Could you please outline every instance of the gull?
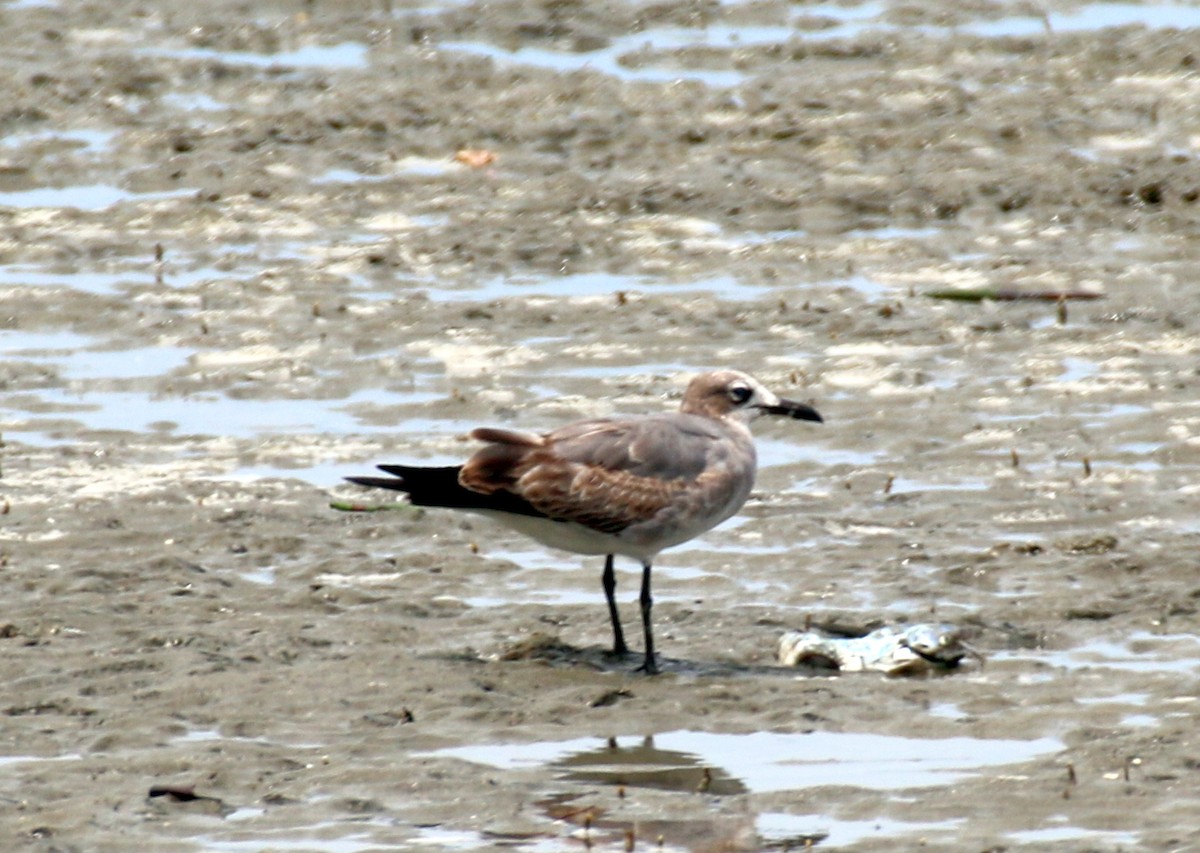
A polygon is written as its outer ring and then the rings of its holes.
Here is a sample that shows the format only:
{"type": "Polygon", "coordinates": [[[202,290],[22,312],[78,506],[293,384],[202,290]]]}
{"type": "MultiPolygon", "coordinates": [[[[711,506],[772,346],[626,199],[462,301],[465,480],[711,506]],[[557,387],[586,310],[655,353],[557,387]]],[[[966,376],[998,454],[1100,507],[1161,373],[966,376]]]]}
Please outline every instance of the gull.
{"type": "Polygon", "coordinates": [[[763,414],[820,422],[823,417],[809,405],[780,398],[747,373],[725,370],[697,375],[689,382],[678,412],[581,420],[542,434],[479,427],[469,434],[484,445],[461,466],[433,467],[378,465],[390,477],[358,476],[345,478],[357,484],[404,492],[412,505],[469,511],[489,517],[548,546],[582,555],[605,555],[602,583],[613,631],[613,654],[623,658],[628,652],[615,600],[614,554],[637,559],[642,565],[640,603],[645,649],[641,671],[657,673],[651,622],[651,565],[661,551],[694,539],[734,515],[748,499],[756,476],[756,454],[748,424],[763,414]]]}

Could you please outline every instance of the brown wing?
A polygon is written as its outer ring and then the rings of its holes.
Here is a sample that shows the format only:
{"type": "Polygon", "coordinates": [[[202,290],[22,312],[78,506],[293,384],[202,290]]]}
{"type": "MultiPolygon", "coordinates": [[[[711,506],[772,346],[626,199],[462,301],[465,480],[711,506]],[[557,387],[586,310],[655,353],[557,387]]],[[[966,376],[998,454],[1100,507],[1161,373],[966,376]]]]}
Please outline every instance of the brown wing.
{"type": "Polygon", "coordinates": [[[497,430],[478,430],[473,436],[491,442],[464,464],[459,481],[467,488],[487,494],[502,490],[518,496],[552,519],[575,522],[599,531],[614,533],[651,518],[674,503],[707,468],[720,434],[707,419],[675,416],[618,420],[597,420],[573,424],[540,437],[497,430]]]}

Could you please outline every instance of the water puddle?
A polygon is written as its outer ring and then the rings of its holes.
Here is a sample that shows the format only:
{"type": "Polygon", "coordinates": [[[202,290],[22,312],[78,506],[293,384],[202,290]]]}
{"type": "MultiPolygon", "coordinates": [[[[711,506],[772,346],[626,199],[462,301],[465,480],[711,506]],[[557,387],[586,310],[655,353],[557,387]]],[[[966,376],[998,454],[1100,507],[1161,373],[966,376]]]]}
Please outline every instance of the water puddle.
{"type": "Polygon", "coordinates": [[[1056,382],[1063,384],[1084,382],[1097,376],[1100,371],[1100,365],[1093,361],[1074,357],[1067,357],[1062,360],[1062,371],[1056,378],[1056,382]]]}
{"type": "MultiPolygon", "coordinates": [[[[584,557],[547,548],[534,547],[526,549],[484,546],[481,552],[487,560],[510,561],[515,567],[513,571],[505,574],[496,588],[486,594],[464,596],[459,599],[468,606],[481,608],[510,607],[515,604],[533,603],[552,606],[584,605],[602,601],[600,579],[603,563],[602,557],[584,557]]],[[[482,542],[490,533],[508,530],[489,520],[481,520],[478,529],[482,542]]],[[[618,583],[623,586],[629,582],[620,577],[618,583]]]]}
{"type": "Polygon", "coordinates": [[[950,702],[935,702],[930,705],[926,712],[931,716],[949,720],[959,720],[966,719],[969,715],[961,709],[958,704],[950,702]]]}
{"type": "Polygon", "coordinates": [[[276,581],[276,571],[274,567],[268,567],[266,568],[238,573],[240,578],[249,582],[262,586],[273,586],[276,581]]]}
{"type": "MultiPolygon", "coordinates": [[[[342,399],[232,399],[216,394],[197,394],[184,397],[166,396],[157,397],[134,392],[92,392],[45,388],[22,396],[11,395],[0,401],[0,411],[11,421],[5,424],[4,431],[32,444],[46,442],[67,420],[84,429],[98,431],[166,432],[189,436],[255,437],[270,434],[355,434],[428,429],[453,430],[455,421],[402,421],[383,424],[357,416],[352,410],[360,404],[404,405],[429,401],[427,392],[382,392],[376,389],[362,391],[342,399]]],[[[135,365],[124,369],[136,372],[135,365]]]]}
{"type": "MultiPolygon", "coordinates": [[[[953,832],[964,820],[958,819],[935,822],[915,822],[899,821],[881,817],[865,821],[836,820],[823,815],[799,815],[769,812],[759,815],[756,826],[759,836],[770,846],[790,846],[797,850],[805,849],[803,842],[788,845],[790,841],[809,838],[815,839],[819,850],[834,849],[876,840],[893,840],[915,835],[926,836],[953,832]]],[[[901,845],[895,849],[908,849],[910,845],[901,845]]]]}
{"type": "Polygon", "coordinates": [[[1176,3],[1139,4],[1131,3],[1102,3],[1087,4],[1070,11],[1053,11],[1041,16],[1015,15],[988,22],[974,23],[958,29],[981,37],[1027,37],[1043,35],[1049,30],[1056,33],[1090,31],[1131,26],[1143,26],[1149,29],[1191,29],[1200,27],[1200,7],[1176,3]]]}
{"type": "MultiPolygon", "coordinates": [[[[156,271],[153,261],[148,260],[143,263],[135,263],[126,271],[101,271],[77,269],[54,271],[28,265],[0,265],[0,284],[21,287],[62,287],[95,295],[110,295],[132,286],[153,284],[156,280],[156,271]]],[[[168,287],[182,288],[208,281],[234,279],[236,268],[244,267],[243,276],[249,277],[273,261],[284,260],[286,255],[272,258],[239,257],[234,268],[221,268],[206,266],[185,269],[175,263],[167,262],[163,268],[162,283],[168,287]]]]}
{"type": "Polygon", "coordinates": [[[1151,414],[1151,406],[1140,404],[1114,403],[1082,403],[1077,406],[1077,410],[1086,417],[1084,424],[1085,428],[1118,432],[1118,424],[1122,421],[1128,421],[1132,427],[1145,425],[1147,416],[1151,414]]]}
{"type": "MultiPolygon", "coordinates": [[[[507,575],[503,578],[503,595],[457,596],[453,599],[473,608],[506,608],[518,604],[534,604],[552,606],[600,605],[604,601],[599,580],[603,561],[599,561],[588,574],[594,584],[594,588],[579,588],[553,587],[540,580],[521,580],[519,576],[507,575]]],[[[685,601],[694,599],[694,595],[671,594],[660,589],[655,589],[654,598],[656,603],[685,601]]],[[[618,589],[631,590],[625,597],[635,595],[640,581],[631,576],[625,581],[618,580],[618,589]]],[[[622,593],[618,593],[618,605],[636,607],[633,603],[621,604],[622,593]]],[[[656,575],[669,576],[655,568],[656,575]]],[[[572,568],[565,564],[562,568],[572,568]]],[[[576,565],[580,572],[585,571],[576,565]]]]}
{"type": "Polygon", "coordinates": [[[140,278],[145,281],[151,281],[153,275],[148,266],[146,272],[141,275],[126,273],[104,273],[80,271],[55,273],[24,265],[0,265],[0,285],[57,287],[66,287],[82,292],[100,295],[113,293],[117,289],[119,284],[134,281],[140,278]]]}
{"type": "Polygon", "coordinates": [[[1131,714],[1123,717],[1117,722],[1119,726],[1135,728],[1155,726],[1159,724],[1159,719],[1153,715],[1147,714],[1131,714]]]}
{"type": "Polygon", "coordinates": [[[1146,693],[1123,693],[1112,696],[1077,697],[1075,701],[1081,704],[1095,705],[1100,704],[1111,704],[1135,706],[1144,706],[1151,696],[1146,693]]]}
{"type": "Polygon", "coordinates": [[[683,79],[697,81],[715,88],[730,88],[744,81],[746,74],[737,71],[678,68],[667,68],[650,65],[632,68],[622,62],[622,57],[630,51],[627,37],[604,49],[579,53],[527,46],[509,50],[482,42],[445,42],[438,45],[441,50],[468,54],[489,58],[499,62],[531,66],[562,73],[590,70],[630,81],[667,83],[683,79]]]}
{"type": "Polygon", "coordinates": [[[463,169],[468,168],[445,158],[422,157],[410,155],[396,160],[391,167],[394,174],[421,177],[432,177],[441,175],[457,169],[463,169]]]}
{"type": "Polygon", "coordinates": [[[22,133],[11,134],[0,139],[0,147],[7,149],[18,149],[26,145],[48,143],[68,143],[79,148],[84,152],[90,154],[100,154],[106,152],[117,134],[116,130],[106,130],[83,128],[74,130],[44,129],[22,133]]]}
{"type": "Polygon", "coordinates": [[[184,734],[172,739],[172,743],[185,743],[208,742],[221,740],[222,736],[218,730],[214,729],[193,729],[184,734]]]}
{"type": "Polygon", "coordinates": [[[666,27],[624,36],[599,49],[581,51],[525,46],[509,50],[484,42],[443,42],[439,49],[489,57],[496,61],[533,66],[561,73],[591,70],[627,81],[664,83],[690,79],[715,88],[731,88],[745,81],[749,74],[735,69],[692,67],[672,53],[682,51],[705,51],[707,60],[713,51],[766,46],[785,43],[793,39],[818,40],[852,37],[870,26],[883,10],[884,4],[873,2],[852,6],[830,3],[806,6],[787,23],[778,25],[719,23],[697,28],[666,27]]]}
{"type": "Polygon", "coordinates": [[[373,832],[360,831],[347,831],[351,828],[343,823],[332,822],[312,828],[310,835],[300,837],[294,832],[257,834],[246,840],[220,840],[210,837],[196,839],[208,853],[261,853],[266,850],[273,851],[294,851],[306,853],[363,853],[384,849],[373,832]],[[331,834],[335,837],[323,837],[331,834]]]}
{"type": "Polygon", "coordinates": [[[708,294],[727,298],[750,299],[762,293],[766,288],[740,282],[729,275],[687,282],[669,282],[637,276],[596,272],[569,275],[522,278],[495,277],[476,285],[464,285],[458,288],[440,287],[427,289],[430,300],[437,302],[472,300],[487,301],[515,297],[564,298],[606,297],[617,298],[618,294],[642,293],[649,294],[708,294]]]}
{"type": "MultiPolygon", "coordinates": [[[[385,174],[367,174],[344,168],[336,168],[330,169],[313,179],[313,184],[329,184],[336,185],[377,183],[401,177],[436,177],[468,168],[447,158],[408,156],[399,159],[389,165],[385,174]]],[[[424,216],[426,217],[412,217],[410,221],[422,227],[445,224],[447,217],[424,216]]],[[[387,230],[396,230],[394,225],[387,230]]]]}
{"type": "Polygon", "coordinates": [[[829,290],[847,289],[868,297],[878,297],[887,295],[892,292],[892,288],[867,276],[861,275],[854,275],[839,279],[833,279],[818,285],[823,292],[829,290]]]}
{"type": "Polygon", "coordinates": [[[873,228],[854,229],[843,234],[847,239],[866,239],[887,242],[910,240],[921,240],[937,238],[946,232],[944,228],[928,226],[918,227],[888,226],[880,226],[873,228]]]}
{"type": "MultiPolygon", "coordinates": [[[[795,546],[791,544],[772,544],[756,536],[720,536],[721,531],[727,532],[724,527],[720,527],[712,542],[705,536],[671,549],[667,559],[675,559],[679,556],[693,554],[719,558],[723,555],[732,554],[755,557],[774,556],[784,557],[794,552],[795,546]]],[[[663,577],[682,582],[715,577],[732,583],[734,579],[723,574],[706,571],[688,566],[673,566],[665,563],[655,566],[656,577],[661,573],[663,577]]],[[[754,582],[739,578],[736,585],[754,592],[754,582]]]]}
{"type": "MultiPolygon", "coordinates": [[[[694,370],[694,366],[680,362],[660,362],[636,361],[637,354],[626,354],[626,358],[631,360],[618,364],[604,364],[599,356],[590,356],[586,351],[578,354],[580,359],[587,359],[583,364],[565,365],[561,362],[565,356],[577,357],[572,350],[573,341],[565,339],[529,338],[524,341],[525,345],[538,348],[546,353],[548,361],[553,360],[552,373],[548,371],[546,376],[552,376],[556,379],[566,377],[606,380],[619,384],[645,381],[651,378],[690,375],[694,370]]],[[[544,399],[555,399],[561,397],[561,392],[557,388],[537,386],[544,399]]]]}
{"type": "MultiPolygon", "coordinates": [[[[585,558],[548,548],[535,547],[526,549],[504,548],[488,548],[486,553],[490,559],[507,560],[525,569],[539,569],[573,574],[580,570],[580,560],[585,558]]],[[[599,562],[599,557],[593,558],[599,562]]],[[[597,579],[600,571],[597,570],[597,579]]]]}
{"type": "Polygon", "coordinates": [[[0,334],[0,355],[7,357],[18,357],[37,360],[68,355],[91,342],[90,338],[73,332],[65,331],[36,331],[2,330],[0,334]]]}
{"type": "Polygon", "coordinates": [[[227,51],[205,48],[185,48],[169,50],[150,50],[151,55],[188,60],[211,60],[233,65],[245,65],[263,68],[275,67],[309,69],[359,69],[367,67],[367,45],[356,42],[346,42],[335,45],[307,45],[293,50],[274,53],[257,53],[245,51],[227,51]]]}
{"type": "MultiPolygon", "coordinates": [[[[792,439],[769,437],[758,435],[755,440],[759,470],[775,466],[802,464],[826,467],[835,466],[844,466],[857,469],[871,467],[879,461],[882,453],[841,448],[829,447],[819,443],[820,434],[808,431],[799,422],[788,420],[786,424],[780,423],[771,430],[777,436],[781,430],[794,429],[793,424],[800,428],[792,439]]],[[[759,428],[760,433],[766,430],[759,428]]]]}
{"type": "Polygon", "coordinates": [[[367,183],[385,180],[384,176],[365,174],[345,168],[333,168],[313,178],[312,183],[317,184],[344,184],[367,183]]]}
{"type": "Polygon", "coordinates": [[[1071,649],[1060,651],[1016,652],[997,652],[993,658],[1031,659],[1071,671],[1092,669],[1170,675],[1191,675],[1200,670],[1200,637],[1188,634],[1171,634],[1157,635],[1139,630],[1124,640],[1097,639],[1071,649]]]}
{"type": "MultiPolygon", "coordinates": [[[[299,458],[292,465],[277,463],[271,464],[244,465],[224,475],[216,474],[212,478],[235,482],[250,483],[268,479],[297,479],[324,488],[344,486],[344,477],[366,472],[369,465],[348,466],[344,461],[319,461],[313,462],[306,458],[299,458]]],[[[258,580],[264,584],[270,581],[258,580]]]]}
{"type": "Polygon", "coordinates": [[[990,487],[991,483],[981,478],[966,478],[955,480],[944,480],[934,481],[905,477],[895,477],[891,482],[890,494],[901,494],[931,492],[952,492],[956,491],[973,492],[987,491],[990,487]]]}
{"type": "Polygon", "coordinates": [[[1125,471],[1133,471],[1147,474],[1164,471],[1167,467],[1158,456],[1163,446],[1157,443],[1149,442],[1127,442],[1114,446],[1111,450],[1111,461],[1106,464],[1106,460],[1092,460],[1106,467],[1114,466],[1125,471]]]}
{"type": "Polygon", "coordinates": [[[956,32],[986,37],[1033,37],[1051,31],[1063,33],[1139,25],[1154,29],[1200,27],[1200,8],[1182,4],[1093,3],[1068,12],[1010,15],[991,20],[949,25],[897,24],[886,20],[884,3],[870,2],[849,6],[829,2],[802,6],[784,24],[766,24],[717,22],[704,27],[665,27],[620,37],[597,49],[577,50],[525,45],[509,49],[481,41],[442,42],[438,49],[490,58],[498,62],[525,65],[562,73],[591,70],[626,81],[666,83],[681,80],[697,81],[714,88],[732,88],[744,82],[753,74],[730,67],[696,67],[687,52],[697,52],[707,65],[717,51],[731,52],[721,58],[732,67],[732,51],[797,41],[810,42],[855,38],[874,29],[892,33],[914,31],[936,36],[956,32]]]}
{"type": "Polygon", "coordinates": [[[63,187],[41,187],[29,190],[6,192],[0,192],[0,207],[21,208],[69,208],[90,212],[106,210],[116,204],[133,200],[147,201],[177,198],[191,194],[195,190],[189,189],[147,193],[136,193],[111,185],[98,184],[63,187]]]}
{"type": "Polygon", "coordinates": [[[726,239],[734,245],[750,247],[790,241],[800,239],[804,239],[810,236],[807,231],[800,229],[785,229],[769,231],[749,231],[726,235],[726,239]]]}
{"type": "MultiPolygon", "coordinates": [[[[516,604],[535,604],[552,606],[593,605],[602,601],[600,578],[603,562],[600,556],[581,556],[541,547],[525,549],[482,545],[481,552],[488,560],[506,560],[514,565],[513,571],[504,575],[500,587],[482,595],[468,595],[457,599],[472,607],[510,607],[516,604]]],[[[794,545],[768,543],[756,536],[740,537],[727,535],[736,525],[731,521],[719,528],[720,532],[671,549],[654,567],[656,602],[687,602],[696,599],[695,582],[705,580],[724,585],[734,585],[753,599],[768,591],[776,591],[773,585],[757,583],[746,577],[732,577],[724,573],[697,567],[692,561],[696,556],[703,562],[729,555],[746,555],[750,556],[785,555],[794,551],[794,545]]],[[[618,557],[615,562],[619,601],[632,608],[641,582],[641,565],[633,559],[618,557]]],[[[491,532],[508,531],[490,520],[482,520],[478,529],[481,544],[491,532]]]]}
{"type": "MultiPolygon", "coordinates": [[[[647,849],[676,852],[711,848],[696,843],[698,839],[722,839],[732,830],[736,835],[745,824],[745,818],[716,815],[712,818],[632,820],[587,807],[586,801],[569,795],[560,795],[538,803],[556,823],[557,832],[544,838],[509,839],[502,846],[525,853],[546,853],[577,849],[618,850],[629,832],[636,838],[657,839],[647,849]],[[562,837],[562,829],[570,830],[574,826],[568,837],[562,837]],[[586,817],[591,821],[588,829],[582,829],[586,817]]],[[[964,822],[960,819],[935,822],[905,822],[882,817],[870,820],[837,820],[822,814],[800,815],[778,812],[763,812],[754,819],[754,830],[762,849],[807,850],[810,844],[818,845],[821,850],[836,849],[877,839],[898,839],[919,834],[922,838],[953,832],[964,822]]],[[[418,827],[418,836],[411,844],[426,849],[457,850],[479,850],[496,846],[497,839],[474,830],[440,826],[418,827]]],[[[739,834],[739,843],[727,849],[760,849],[743,845],[749,840],[739,834]]],[[[726,849],[723,845],[710,849],[726,849]]]]}
{"type": "Polygon", "coordinates": [[[856,5],[843,5],[836,3],[820,3],[810,6],[803,6],[794,21],[797,26],[801,26],[804,20],[812,20],[814,26],[806,27],[802,35],[806,39],[825,40],[854,37],[869,29],[879,25],[878,19],[886,7],[884,2],[867,2],[856,5]]]}
{"type": "Polygon", "coordinates": [[[20,764],[38,762],[72,761],[81,759],[83,755],[76,753],[70,753],[61,755],[53,756],[22,755],[6,756],[0,756],[0,767],[9,767],[20,764]]]}
{"type": "MultiPolygon", "coordinates": [[[[419,827],[417,838],[413,842],[414,846],[424,849],[478,850],[485,849],[489,846],[489,841],[481,833],[471,830],[463,830],[440,826],[419,827]]],[[[526,850],[526,846],[522,845],[516,849],[526,850]]]]}
{"type": "Polygon", "coordinates": [[[75,380],[126,379],[153,377],[183,366],[196,351],[184,348],[151,346],[120,350],[88,350],[72,352],[64,358],[54,359],[61,369],[64,378],[75,380]]]}
{"type": "Polygon", "coordinates": [[[220,112],[233,108],[227,102],[221,101],[204,92],[187,92],[175,91],[165,95],[163,99],[164,103],[182,112],[195,113],[220,112]]]}
{"type": "Polygon", "coordinates": [[[251,744],[286,745],[289,749],[302,750],[321,750],[327,748],[326,744],[314,742],[293,742],[261,736],[235,735],[224,735],[219,730],[211,728],[190,729],[183,734],[171,738],[171,744],[198,744],[220,742],[251,744]]]}
{"type": "MultiPolygon", "coordinates": [[[[1127,845],[1132,849],[1137,849],[1140,837],[1138,833],[1130,832],[1099,830],[1091,830],[1076,826],[1064,825],[1033,830],[1010,832],[1006,836],[1019,844],[1043,844],[1073,842],[1086,845],[1090,850],[1096,844],[1123,846],[1127,845]]],[[[1064,823],[1069,819],[1063,816],[1064,823]]]]}
{"type": "Polygon", "coordinates": [[[720,734],[682,730],[643,738],[579,739],[567,741],[458,747],[437,751],[433,756],[458,759],[506,770],[546,767],[560,779],[592,783],[645,787],[694,792],[707,777],[710,793],[777,792],[841,785],[876,790],[893,790],[954,784],[989,767],[1017,764],[1060,751],[1064,744],[1054,737],[1029,740],[991,740],[962,737],[923,739],[841,732],[720,734]]]}

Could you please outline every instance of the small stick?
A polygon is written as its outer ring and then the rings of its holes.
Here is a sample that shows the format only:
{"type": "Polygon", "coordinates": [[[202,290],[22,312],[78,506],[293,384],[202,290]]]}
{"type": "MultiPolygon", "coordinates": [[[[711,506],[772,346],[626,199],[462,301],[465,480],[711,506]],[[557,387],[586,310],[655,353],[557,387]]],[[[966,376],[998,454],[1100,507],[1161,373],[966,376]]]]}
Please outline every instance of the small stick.
{"type": "Polygon", "coordinates": [[[331,501],[329,505],[332,509],[345,512],[374,512],[404,510],[412,511],[415,508],[410,504],[401,502],[372,505],[343,501],[331,501]]]}
{"type": "Polygon", "coordinates": [[[1023,291],[1007,288],[985,288],[951,288],[928,291],[923,295],[930,298],[956,301],[981,302],[986,300],[999,301],[1034,301],[1062,303],[1067,300],[1093,300],[1105,298],[1103,294],[1092,291],[1023,291]]]}

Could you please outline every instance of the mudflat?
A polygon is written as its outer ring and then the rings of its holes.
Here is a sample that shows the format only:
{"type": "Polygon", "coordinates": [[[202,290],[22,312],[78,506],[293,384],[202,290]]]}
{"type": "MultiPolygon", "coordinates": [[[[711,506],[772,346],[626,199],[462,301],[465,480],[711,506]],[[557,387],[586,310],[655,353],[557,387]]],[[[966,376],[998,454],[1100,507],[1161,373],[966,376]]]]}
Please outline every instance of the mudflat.
{"type": "MultiPolygon", "coordinates": [[[[36,851],[287,851],[664,849],[1197,850],[1200,470],[1197,15],[1190,7],[969,4],[618,3],[22,3],[0,8],[5,103],[0,118],[0,580],[0,847],[36,851]],[[750,371],[780,394],[815,404],[826,424],[760,423],[757,490],[737,519],[657,561],[655,621],[664,674],[647,679],[611,656],[598,559],[552,553],[479,519],[438,511],[336,512],[329,502],[387,500],[339,482],[380,462],[454,463],[469,454],[474,425],[539,430],[579,417],[672,409],[692,373],[724,366],[750,371]],[[774,655],[781,634],[813,624],[853,631],[926,622],[952,624],[983,657],[933,678],[781,667],[774,655]]],[[[625,623],[637,627],[635,565],[619,565],[625,623]]]]}

